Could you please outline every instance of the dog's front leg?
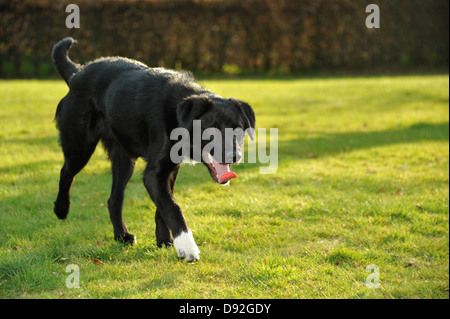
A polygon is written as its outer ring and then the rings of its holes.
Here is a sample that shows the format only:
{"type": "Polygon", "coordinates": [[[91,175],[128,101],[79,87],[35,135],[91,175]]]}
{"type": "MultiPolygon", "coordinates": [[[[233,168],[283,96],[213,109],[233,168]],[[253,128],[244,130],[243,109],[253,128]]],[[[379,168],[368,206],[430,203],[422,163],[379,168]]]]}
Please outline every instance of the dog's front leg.
{"type": "MultiPolygon", "coordinates": [[[[158,209],[157,208],[155,215],[156,228],[155,235],[156,233],[157,246],[160,248],[164,246],[167,247],[173,246],[173,239],[170,230],[165,223],[158,209]]],[[[173,197],[174,188],[179,169],[179,166],[175,166],[175,167],[171,172],[169,176],[169,187],[170,193],[173,197]]]]}
{"type": "Polygon", "coordinates": [[[151,198],[157,207],[158,214],[164,224],[169,228],[172,233],[173,239],[173,244],[177,252],[178,256],[188,262],[199,260],[199,250],[192,235],[191,231],[187,226],[186,221],[180,208],[173,198],[172,193],[173,185],[171,185],[171,179],[175,170],[179,170],[177,166],[167,166],[159,165],[155,168],[147,164],[144,174],[144,184],[151,198]]]}

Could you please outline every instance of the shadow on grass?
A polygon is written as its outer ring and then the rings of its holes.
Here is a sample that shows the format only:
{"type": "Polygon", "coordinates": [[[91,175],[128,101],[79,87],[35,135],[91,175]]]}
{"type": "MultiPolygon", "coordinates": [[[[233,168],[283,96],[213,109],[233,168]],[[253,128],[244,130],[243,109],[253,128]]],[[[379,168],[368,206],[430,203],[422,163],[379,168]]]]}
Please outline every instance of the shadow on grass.
{"type": "Polygon", "coordinates": [[[350,132],[334,134],[325,134],[321,137],[306,139],[299,138],[286,141],[279,141],[278,146],[280,163],[284,157],[294,157],[299,159],[310,158],[316,158],[338,154],[358,150],[390,145],[408,143],[415,143],[425,141],[449,141],[449,122],[436,124],[419,123],[403,129],[395,130],[364,132],[350,132]]]}
{"type": "Polygon", "coordinates": [[[54,148],[56,146],[55,142],[59,139],[55,136],[47,136],[45,137],[37,137],[29,138],[31,137],[17,138],[11,138],[1,139],[0,141],[0,145],[3,144],[18,144],[22,145],[39,146],[50,148],[54,148]]]}

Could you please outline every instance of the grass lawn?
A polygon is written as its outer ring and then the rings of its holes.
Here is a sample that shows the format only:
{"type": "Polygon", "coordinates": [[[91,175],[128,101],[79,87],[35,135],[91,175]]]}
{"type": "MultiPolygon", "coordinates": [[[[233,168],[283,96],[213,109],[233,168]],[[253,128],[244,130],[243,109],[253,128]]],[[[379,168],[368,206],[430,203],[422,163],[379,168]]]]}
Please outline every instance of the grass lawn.
{"type": "Polygon", "coordinates": [[[114,241],[106,204],[111,186],[110,166],[103,149],[99,146],[88,165],[78,176],[73,186],[71,211],[66,221],[57,220],[52,211],[63,161],[53,120],[57,104],[68,90],[63,81],[0,81],[0,234],[0,298],[449,298],[449,75],[419,76],[255,80],[204,80],[202,84],[226,97],[234,96],[247,101],[255,108],[258,128],[278,128],[278,169],[276,174],[259,175],[259,164],[243,164],[233,168],[239,177],[228,187],[216,186],[203,165],[185,166],[180,171],[175,196],[184,213],[201,251],[201,260],[191,265],[177,259],[174,249],[157,249],[155,239],[154,207],[142,183],[143,161],[139,159],[135,173],[127,188],[124,215],[128,228],[138,239],[137,246],[124,246],[114,241]],[[66,288],[66,266],[76,264],[80,272],[80,288],[66,288]],[[376,265],[379,270],[379,288],[367,288],[367,265],[376,265]]]}

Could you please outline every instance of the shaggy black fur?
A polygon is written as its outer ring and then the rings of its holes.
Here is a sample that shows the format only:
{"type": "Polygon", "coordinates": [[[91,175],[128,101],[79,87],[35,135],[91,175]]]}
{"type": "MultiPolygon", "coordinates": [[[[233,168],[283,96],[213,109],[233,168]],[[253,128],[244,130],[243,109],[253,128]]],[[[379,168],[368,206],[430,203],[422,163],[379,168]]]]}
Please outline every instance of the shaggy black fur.
{"type": "MultiPolygon", "coordinates": [[[[101,139],[112,163],[113,184],[108,204],[115,239],[121,242],[134,243],[136,238],[129,233],[122,217],[122,210],[125,188],[133,172],[135,161],[138,157],[144,158],[148,163],[144,172],[144,184],[156,207],[156,237],[158,246],[171,245],[173,238],[188,230],[182,211],[173,198],[173,191],[180,163],[172,162],[169,155],[171,147],[177,142],[169,139],[172,130],[178,127],[183,127],[191,131],[193,120],[202,120],[202,130],[211,127],[218,128],[223,132],[225,128],[240,128],[244,130],[255,127],[255,116],[251,107],[246,103],[233,98],[226,99],[204,88],[195,82],[193,76],[186,72],[178,72],[161,68],[150,68],[140,62],[120,57],[101,58],[82,67],[72,62],[68,56],[69,49],[76,42],[71,38],[65,38],[55,45],[52,52],[52,57],[57,69],[70,88],[69,92],[59,103],[56,113],[56,120],[65,161],[60,176],[59,192],[54,205],[54,213],[61,219],[65,219],[68,215],[70,203],[70,189],[75,176],[86,165],[101,139]]],[[[218,162],[225,163],[222,157],[218,162]]]]}

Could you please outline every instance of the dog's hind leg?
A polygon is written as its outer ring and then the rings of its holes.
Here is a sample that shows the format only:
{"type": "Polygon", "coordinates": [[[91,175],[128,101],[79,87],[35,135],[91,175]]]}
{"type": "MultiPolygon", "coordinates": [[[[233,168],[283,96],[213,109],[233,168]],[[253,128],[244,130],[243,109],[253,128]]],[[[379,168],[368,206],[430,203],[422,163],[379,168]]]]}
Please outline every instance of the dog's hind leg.
{"type": "Polygon", "coordinates": [[[120,145],[116,144],[109,148],[109,154],[112,164],[112,170],[113,180],[112,184],[111,195],[108,201],[108,205],[110,216],[114,230],[114,237],[117,241],[131,244],[135,243],[136,239],[134,235],[130,235],[123,220],[123,216],[122,212],[125,190],[125,188],[133,173],[135,163],[126,152],[122,149],[120,145]]]}
{"type": "Polygon", "coordinates": [[[65,219],[69,213],[70,203],[70,192],[71,186],[75,177],[87,163],[89,160],[96,147],[97,141],[89,143],[83,143],[83,139],[78,139],[76,143],[77,147],[74,147],[74,143],[67,143],[61,135],[61,142],[63,149],[65,161],[60,173],[59,192],[56,200],[54,203],[54,212],[59,219],[65,219]]]}
{"type": "Polygon", "coordinates": [[[83,168],[87,163],[95,150],[99,140],[98,123],[98,119],[95,113],[89,111],[93,108],[90,104],[83,100],[76,99],[69,95],[62,99],[58,106],[56,114],[57,125],[60,133],[60,142],[64,155],[65,161],[60,174],[59,190],[57,198],[54,204],[54,211],[58,218],[65,219],[69,213],[70,203],[70,192],[71,186],[75,177],[83,168]]]}

